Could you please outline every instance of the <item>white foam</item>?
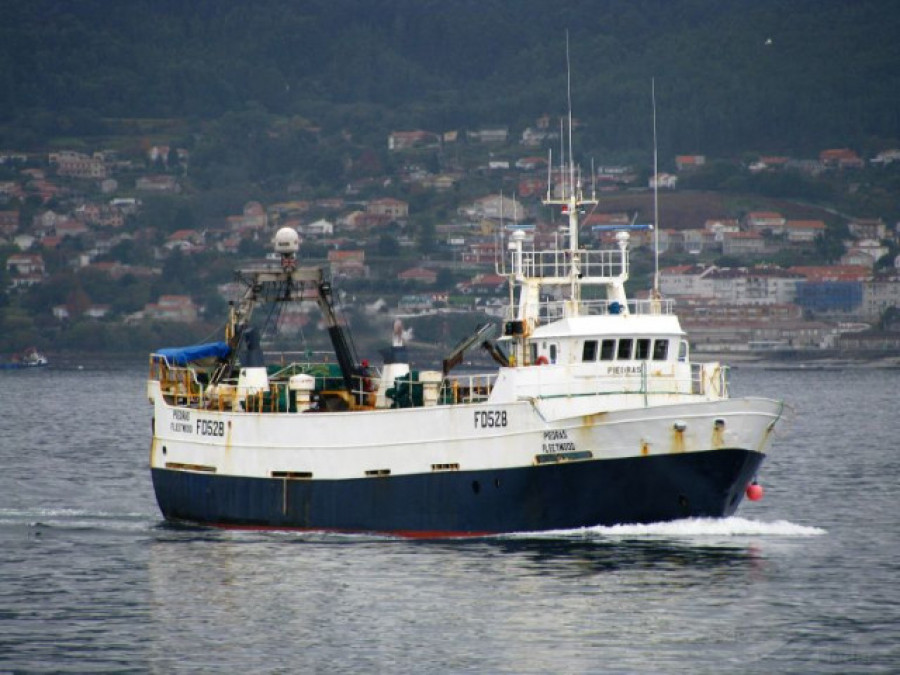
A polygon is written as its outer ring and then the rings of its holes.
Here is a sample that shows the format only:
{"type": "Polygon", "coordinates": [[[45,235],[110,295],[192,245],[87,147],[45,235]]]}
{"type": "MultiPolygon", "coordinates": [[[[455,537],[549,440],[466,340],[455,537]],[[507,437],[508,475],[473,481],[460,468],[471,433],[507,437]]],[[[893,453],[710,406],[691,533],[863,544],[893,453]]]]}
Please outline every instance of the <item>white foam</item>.
{"type": "Polygon", "coordinates": [[[78,509],[58,508],[40,508],[36,509],[25,510],[13,509],[0,509],[0,517],[44,518],[82,518],[113,519],[122,518],[126,519],[139,518],[145,518],[149,514],[141,513],[131,513],[90,511],[78,509]]]}
{"type": "Polygon", "coordinates": [[[646,524],[628,524],[609,526],[602,526],[516,535],[521,536],[561,536],[565,537],[578,536],[619,538],[624,537],[670,538],[689,539],[708,537],[774,536],[781,537],[799,537],[818,536],[828,533],[825,529],[797,524],[782,520],[770,522],[752,520],[737,517],[727,518],[694,518],[646,524]]]}

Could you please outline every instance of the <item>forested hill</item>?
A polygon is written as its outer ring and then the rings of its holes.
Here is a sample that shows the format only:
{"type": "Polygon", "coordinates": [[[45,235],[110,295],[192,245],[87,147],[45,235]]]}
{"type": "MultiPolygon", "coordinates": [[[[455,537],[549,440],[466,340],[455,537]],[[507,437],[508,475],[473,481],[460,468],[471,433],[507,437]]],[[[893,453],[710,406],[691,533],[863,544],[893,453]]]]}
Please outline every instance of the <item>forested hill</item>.
{"type": "Polygon", "coordinates": [[[0,149],[36,145],[49,136],[102,134],[108,118],[171,117],[206,120],[255,104],[276,115],[300,115],[319,125],[375,137],[393,128],[442,130],[500,124],[523,127],[542,113],[559,114],[565,110],[565,31],[570,32],[574,107],[591,150],[613,152],[648,146],[651,77],[656,77],[662,151],[731,155],[746,151],[810,153],[826,147],[849,146],[864,152],[900,142],[900,4],[893,0],[268,0],[12,0],[0,4],[0,149]]]}

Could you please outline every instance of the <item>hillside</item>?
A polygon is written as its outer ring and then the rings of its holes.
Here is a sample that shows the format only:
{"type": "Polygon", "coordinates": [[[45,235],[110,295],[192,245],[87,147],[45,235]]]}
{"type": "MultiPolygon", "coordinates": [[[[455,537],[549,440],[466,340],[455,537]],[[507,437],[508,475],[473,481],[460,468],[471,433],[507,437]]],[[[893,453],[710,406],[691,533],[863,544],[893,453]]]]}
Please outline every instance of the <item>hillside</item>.
{"type": "MultiPolygon", "coordinates": [[[[768,210],[780,212],[788,219],[820,219],[826,222],[833,220],[833,213],[822,207],[781,199],[769,199],[758,196],[706,191],[676,191],[660,193],[660,228],[682,229],[695,227],[711,219],[731,218],[739,219],[752,210],[768,210]]],[[[601,196],[599,211],[606,212],[623,212],[637,215],[637,222],[653,222],[653,194],[646,192],[619,193],[601,196]]]]}
{"type": "Polygon", "coordinates": [[[565,30],[570,31],[574,109],[584,125],[582,150],[595,156],[648,153],[651,79],[656,78],[660,113],[660,151],[664,156],[692,152],[726,157],[749,150],[804,154],[835,145],[850,145],[862,153],[900,138],[900,4],[886,0],[761,0],[751,3],[735,0],[563,0],[474,1],[274,0],[256,4],[230,0],[197,0],[189,3],[154,0],[38,0],[2,3],[0,15],[0,147],[35,148],[51,138],[107,134],[114,119],[174,118],[189,120],[218,119],[228,112],[254,107],[275,115],[305,117],[329,131],[347,127],[366,143],[394,128],[428,128],[437,131],[494,124],[525,125],[541,114],[565,111],[565,30]]]}
{"type": "MultiPolygon", "coordinates": [[[[501,293],[476,278],[493,270],[496,214],[519,213],[545,237],[552,236],[553,212],[539,203],[547,188],[547,156],[560,163],[559,117],[566,111],[566,32],[570,41],[575,162],[600,192],[599,212],[636,214],[639,222],[652,222],[651,77],[656,83],[661,178],[660,225],[669,231],[663,265],[687,264],[815,266],[860,259],[878,273],[894,268],[900,212],[900,10],[884,0],[759,0],[508,1],[364,0],[195,0],[187,4],[170,0],[17,0],[0,8],[0,353],[28,346],[140,353],[162,344],[206,339],[225,312],[231,270],[238,262],[266,256],[272,229],[290,225],[303,236],[302,260],[330,266],[354,320],[381,342],[395,315],[426,307],[480,313],[495,309],[501,293]],[[724,235],[697,250],[706,220],[732,218],[749,230],[745,215],[769,210],[822,229],[821,236],[796,242],[776,231],[726,249],[724,235]],[[874,221],[851,234],[848,224],[859,219],[874,221]],[[867,251],[849,250],[866,238],[867,251]]],[[[421,344],[448,346],[464,322],[442,318],[415,327],[421,344]]],[[[630,282],[634,289],[648,288],[653,259],[638,245],[630,282]]],[[[862,317],[878,321],[880,306],[862,317]]]]}

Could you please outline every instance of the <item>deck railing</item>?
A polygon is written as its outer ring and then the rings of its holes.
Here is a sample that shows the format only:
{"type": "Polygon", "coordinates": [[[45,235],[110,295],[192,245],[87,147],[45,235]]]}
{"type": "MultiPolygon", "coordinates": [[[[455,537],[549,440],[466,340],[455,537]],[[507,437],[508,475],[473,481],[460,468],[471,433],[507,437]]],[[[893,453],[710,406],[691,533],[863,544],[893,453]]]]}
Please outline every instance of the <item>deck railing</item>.
{"type": "Polygon", "coordinates": [[[150,359],[150,371],[149,378],[160,382],[160,387],[163,395],[177,403],[190,406],[196,406],[201,405],[204,398],[204,386],[198,379],[196,370],[188,366],[171,365],[166,357],[154,354],[150,359]]]}
{"type": "Polygon", "coordinates": [[[496,373],[486,374],[458,375],[445,377],[441,387],[441,403],[450,405],[462,403],[475,403],[487,400],[490,395],[497,377],[496,373]]]}
{"type": "MultiPolygon", "coordinates": [[[[162,394],[173,404],[219,411],[292,412],[298,410],[297,393],[290,388],[290,375],[310,370],[310,364],[287,363],[269,376],[267,388],[241,392],[233,378],[212,387],[206,386],[193,367],[172,365],[163,357],[153,355],[150,362],[150,379],[159,381],[162,394]]],[[[568,378],[555,384],[544,382],[538,397],[556,398],[560,397],[629,394],[643,395],[648,402],[651,396],[670,395],[689,395],[710,398],[727,398],[729,394],[728,368],[718,363],[692,363],[688,377],[650,375],[649,366],[645,361],[638,372],[568,378]]],[[[483,402],[489,399],[497,378],[497,373],[462,374],[446,376],[438,383],[429,383],[410,375],[397,381],[416,391],[402,407],[428,405],[422,391],[430,385],[437,386],[437,396],[430,400],[432,405],[454,405],[483,402]]],[[[351,392],[346,392],[333,376],[310,374],[314,379],[318,409],[331,410],[373,409],[375,402],[376,378],[356,378],[351,392]]],[[[534,382],[521,385],[520,398],[535,398],[534,382]]],[[[395,381],[387,387],[396,387],[395,381]]]]}
{"type": "MultiPolygon", "coordinates": [[[[555,249],[544,251],[522,251],[522,271],[524,276],[537,279],[561,279],[569,276],[572,266],[572,253],[568,250],[555,249]]],[[[577,252],[576,265],[582,279],[616,279],[621,277],[626,270],[626,262],[620,250],[590,250],[582,249],[577,252]]]]}
{"type": "MultiPolygon", "coordinates": [[[[628,300],[628,312],[633,315],[674,314],[674,301],[670,299],[651,300],[647,299],[628,300]]],[[[605,299],[581,299],[579,312],[584,315],[610,315],[621,311],[605,299]]],[[[538,308],[540,317],[544,321],[551,321],[565,318],[568,307],[566,300],[547,300],[541,302],[538,308]]],[[[507,306],[507,316],[512,316],[515,308],[511,311],[507,306]]]]}

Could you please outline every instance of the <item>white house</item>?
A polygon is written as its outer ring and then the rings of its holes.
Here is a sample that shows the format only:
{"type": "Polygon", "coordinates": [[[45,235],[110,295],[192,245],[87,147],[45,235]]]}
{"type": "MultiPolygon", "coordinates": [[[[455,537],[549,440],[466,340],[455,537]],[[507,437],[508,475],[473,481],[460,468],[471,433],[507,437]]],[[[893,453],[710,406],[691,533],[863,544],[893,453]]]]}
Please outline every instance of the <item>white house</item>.
{"type": "Polygon", "coordinates": [[[660,189],[674,189],[677,187],[678,177],[672,174],[664,173],[660,173],[655,176],[651,176],[648,182],[648,187],[652,188],[657,187],[660,189]]]}
{"type": "Polygon", "coordinates": [[[320,219],[301,227],[302,233],[308,236],[329,236],[334,234],[334,225],[332,222],[325,219],[320,219]]]}

